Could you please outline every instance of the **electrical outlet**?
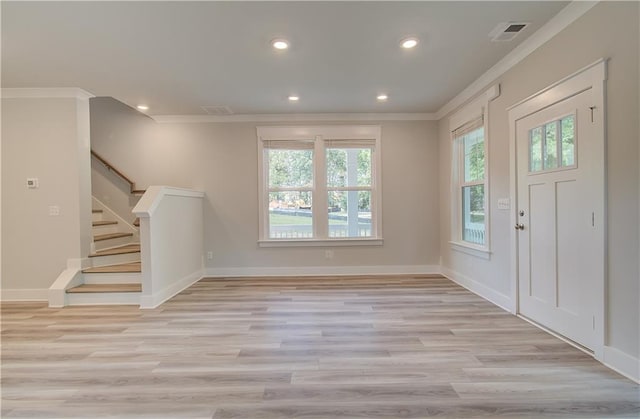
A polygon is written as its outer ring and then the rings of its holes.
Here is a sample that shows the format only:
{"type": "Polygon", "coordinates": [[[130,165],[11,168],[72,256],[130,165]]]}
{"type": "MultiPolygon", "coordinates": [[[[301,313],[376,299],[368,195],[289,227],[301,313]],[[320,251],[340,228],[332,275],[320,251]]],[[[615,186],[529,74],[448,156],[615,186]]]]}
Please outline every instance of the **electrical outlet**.
{"type": "Polygon", "coordinates": [[[53,205],[49,206],[49,215],[52,216],[59,216],[60,214],[60,207],[56,205],[53,205]]]}
{"type": "Polygon", "coordinates": [[[213,260],[213,253],[212,251],[208,251],[207,254],[207,259],[209,260],[213,260]]]}

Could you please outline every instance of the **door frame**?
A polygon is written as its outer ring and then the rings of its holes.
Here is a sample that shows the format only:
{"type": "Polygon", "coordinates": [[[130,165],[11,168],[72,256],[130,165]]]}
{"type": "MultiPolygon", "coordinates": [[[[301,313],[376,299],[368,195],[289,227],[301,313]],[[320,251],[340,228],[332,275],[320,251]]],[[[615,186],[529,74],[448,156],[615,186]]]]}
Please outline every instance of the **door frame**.
{"type": "MultiPolygon", "coordinates": [[[[510,217],[511,226],[515,226],[517,222],[518,201],[517,190],[517,165],[516,122],[530,115],[589,89],[593,91],[593,128],[596,154],[600,156],[594,168],[598,182],[594,185],[600,198],[595,207],[595,224],[603,227],[599,229],[598,252],[601,256],[598,265],[598,272],[597,295],[601,296],[596,301],[594,325],[596,336],[593,350],[596,359],[603,360],[606,335],[607,264],[606,183],[606,128],[605,87],[607,76],[607,59],[602,58],[515,104],[507,108],[509,123],[510,168],[510,193],[512,205],[510,217]]],[[[511,313],[519,315],[518,240],[517,232],[513,227],[510,234],[511,264],[510,272],[511,282],[511,313]]]]}

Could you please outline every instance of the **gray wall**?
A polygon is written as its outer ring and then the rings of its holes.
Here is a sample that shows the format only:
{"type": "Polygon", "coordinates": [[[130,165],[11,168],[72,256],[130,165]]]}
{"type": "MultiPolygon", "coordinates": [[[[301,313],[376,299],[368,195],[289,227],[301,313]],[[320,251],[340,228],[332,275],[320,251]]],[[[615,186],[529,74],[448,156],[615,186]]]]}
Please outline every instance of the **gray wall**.
{"type": "Polygon", "coordinates": [[[602,57],[608,58],[607,109],[608,242],[609,246],[608,277],[608,344],[638,359],[640,334],[639,289],[640,276],[638,262],[639,243],[638,230],[639,171],[638,167],[639,117],[638,91],[639,87],[639,20],[638,3],[605,2],[596,6],[497,80],[501,86],[501,95],[490,104],[489,128],[490,172],[490,202],[492,259],[488,261],[452,251],[448,242],[450,238],[450,146],[449,117],[440,120],[440,160],[441,250],[444,266],[463,275],[471,276],[477,281],[501,294],[510,295],[510,257],[509,253],[510,211],[497,210],[497,199],[509,196],[509,140],[507,107],[521,100],[602,57]]]}
{"type": "MultiPolygon", "coordinates": [[[[205,192],[205,251],[214,251],[214,261],[206,261],[207,268],[252,268],[370,266],[422,267],[439,264],[439,210],[436,198],[438,190],[438,143],[436,122],[370,122],[382,125],[383,221],[384,246],[334,247],[334,259],[325,259],[325,248],[258,248],[258,199],[256,123],[148,124],[149,120],[133,109],[104,98],[96,98],[91,101],[92,125],[92,147],[141,186],[160,185],[194,188],[205,192]]],[[[115,193],[94,180],[92,193],[99,198],[109,194],[114,201],[115,193]]]]}
{"type": "Polygon", "coordinates": [[[91,212],[89,168],[89,103],[87,99],[65,98],[2,98],[2,280],[3,298],[46,298],[46,291],[59,275],[67,266],[68,259],[82,259],[89,253],[91,228],[90,223],[91,212]],[[25,180],[29,177],[39,178],[39,189],[27,189],[25,180]],[[49,216],[49,205],[60,207],[60,216],[49,216]]]}

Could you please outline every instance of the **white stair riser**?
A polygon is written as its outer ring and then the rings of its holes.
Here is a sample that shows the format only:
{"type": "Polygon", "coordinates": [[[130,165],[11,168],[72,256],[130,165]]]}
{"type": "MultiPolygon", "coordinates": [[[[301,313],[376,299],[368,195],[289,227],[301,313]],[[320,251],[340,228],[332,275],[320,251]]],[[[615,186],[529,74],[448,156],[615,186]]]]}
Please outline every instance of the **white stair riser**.
{"type": "Polygon", "coordinates": [[[94,236],[104,234],[109,234],[119,232],[117,224],[112,225],[92,226],[92,233],[94,236]]]}
{"type": "Polygon", "coordinates": [[[134,272],[136,273],[83,273],[84,284],[140,284],[142,279],[141,273],[134,272]]]}
{"type": "Polygon", "coordinates": [[[139,241],[138,237],[132,236],[124,237],[99,241],[95,241],[95,249],[98,250],[106,249],[124,245],[139,241]]]}
{"type": "Polygon", "coordinates": [[[114,255],[107,255],[103,256],[91,257],[92,267],[106,266],[108,265],[121,264],[135,262],[139,262],[141,259],[140,251],[135,253],[130,253],[114,255]]]}
{"type": "Polygon", "coordinates": [[[67,294],[67,305],[139,305],[140,303],[141,293],[137,292],[131,292],[127,293],[71,293],[67,294]]]}
{"type": "Polygon", "coordinates": [[[103,214],[102,212],[98,213],[93,213],[92,211],[92,221],[103,221],[103,214]]]}

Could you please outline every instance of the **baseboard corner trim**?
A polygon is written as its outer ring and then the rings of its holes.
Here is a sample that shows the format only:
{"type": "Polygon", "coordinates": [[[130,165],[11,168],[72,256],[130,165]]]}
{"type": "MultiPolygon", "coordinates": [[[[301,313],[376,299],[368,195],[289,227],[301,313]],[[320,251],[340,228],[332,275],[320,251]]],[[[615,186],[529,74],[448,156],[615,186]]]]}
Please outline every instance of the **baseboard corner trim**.
{"type": "Polygon", "coordinates": [[[483,284],[467,276],[443,266],[440,269],[440,273],[447,278],[470,291],[496,305],[508,312],[513,313],[513,303],[510,297],[498,292],[483,284]]]}
{"type": "Polygon", "coordinates": [[[634,357],[611,346],[604,346],[604,358],[602,362],[604,365],[613,370],[639,384],[640,384],[640,359],[634,357]]]}
{"type": "Polygon", "coordinates": [[[161,290],[150,295],[142,295],[140,298],[140,309],[152,309],[157,307],[200,280],[204,277],[203,270],[200,269],[184,277],[161,290]]]}

